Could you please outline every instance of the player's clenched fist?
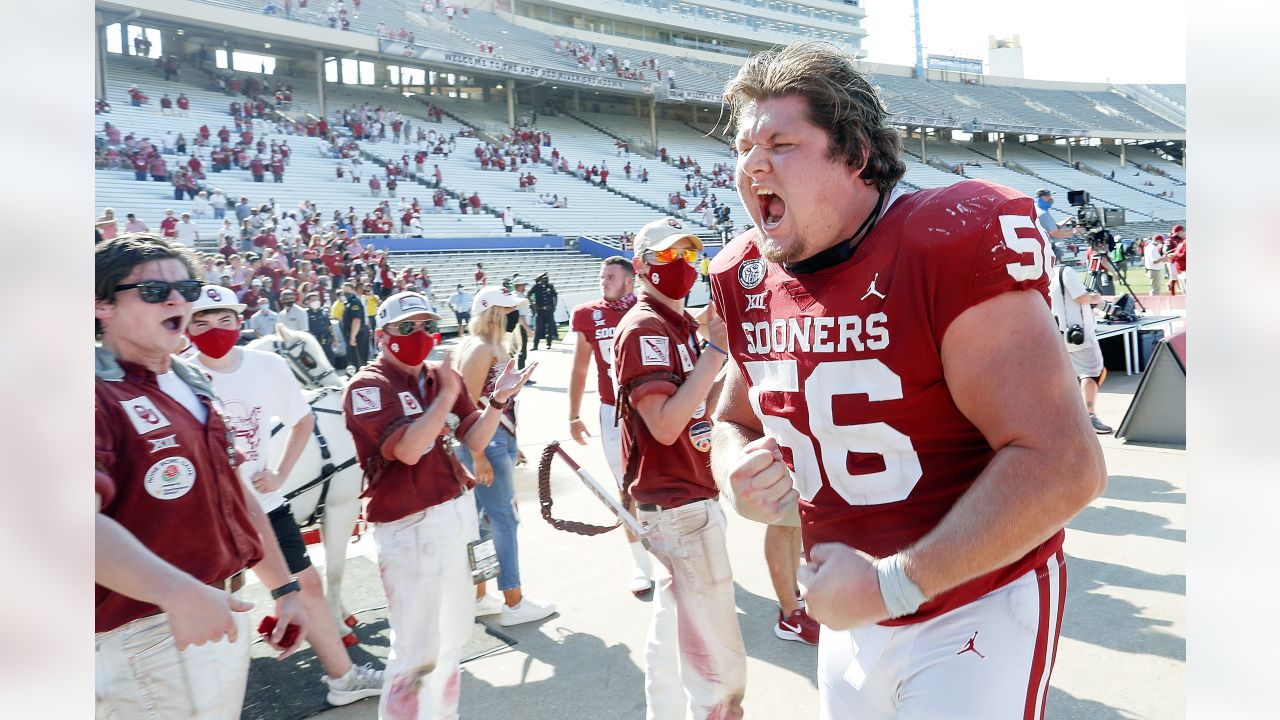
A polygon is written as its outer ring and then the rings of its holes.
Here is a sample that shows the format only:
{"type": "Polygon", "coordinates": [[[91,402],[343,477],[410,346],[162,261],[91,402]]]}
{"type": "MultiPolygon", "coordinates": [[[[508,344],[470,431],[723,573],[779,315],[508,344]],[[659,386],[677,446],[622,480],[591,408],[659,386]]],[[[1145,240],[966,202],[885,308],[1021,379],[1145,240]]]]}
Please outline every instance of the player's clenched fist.
{"type": "Polygon", "coordinates": [[[840,543],[820,543],[811,548],[808,562],[799,569],[798,580],[803,589],[802,595],[806,603],[805,608],[809,616],[834,630],[846,630],[878,622],[889,617],[881,594],[875,558],[861,551],[840,543]]]}
{"type": "Polygon", "coordinates": [[[732,490],[735,508],[743,517],[763,523],[773,523],[779,521],[790,506],[798,501],[798,493],[793,489],[791,475],[783,460],[781,450],[774,439],[766,436],[752,441],[743,446],[742,454],[731,468],[728,477],[732,490]]]}

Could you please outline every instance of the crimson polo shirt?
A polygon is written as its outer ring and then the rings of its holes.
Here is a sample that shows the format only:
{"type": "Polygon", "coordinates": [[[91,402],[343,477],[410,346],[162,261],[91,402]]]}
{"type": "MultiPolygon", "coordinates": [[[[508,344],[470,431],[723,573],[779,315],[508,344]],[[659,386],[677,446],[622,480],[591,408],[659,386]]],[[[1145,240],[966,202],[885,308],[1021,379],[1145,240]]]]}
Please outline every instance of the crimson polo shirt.
{"type": "MultiPolygon", "coordinates": [[[[614,365],[620,398],[624,392],[633,406],[649,394],[673,395],[679,390],[671,375],[683,382],[692,372],[700,354],[696,333],[699,324],[687,313],[673,311],[642,294],[635,305],[620,320],[614,338],[614,365]]],[[[637,410],[622,413],[622,454],[624,467],[629,467],[633,456],[637,465],[627,489],[637,502],[673,507],[697,500],[715,498],[718,493],[709,465],[712,423],[704,400],[672,445],[664,445],[655,439],[637,410]]]]}
{"type": "Polygon", "coordinates": [[[426,379],[421,388],[417,379],[380,356],[357,373],[344,392],[343,407],[347,427],[351,431],[359,460],[369,484],[363,496],[370,497],[366,518],[371,522],[391,522],[455,498],[464,489],[475,483],[455,457],[448,441],[451,434],[463,439],[480,415],[464,392],[459,392],[447,422],[435,444],[412,466],[396,460],[393,450],[410,424],[425,412],[439,392],[438,373],[455,371],[429,364],[423,371],[426,379]],[[456,432],[448,426],[456,421],[456,432]]]}
{"type": "MultiPolygon", "coordinates": [[[[244,489],[232,465],[234,447],[231,434],[213,404],[213,390],[200,372],[172,358],[173,372],[190,385],[209,416],[203,425],[180,403],[159,387],[156,374],[137,364],[118,361],[111,353],[100,347],[95,352],[95,489],[103,504],[100,513],[115,520],[158,557],[205,583],[219,582],[260,561],[263,556],[261,540],[249,516],[244,489]]],[[[95,632],[105,632],[156,612],[160,608],[95,584],[95,632]]]]}

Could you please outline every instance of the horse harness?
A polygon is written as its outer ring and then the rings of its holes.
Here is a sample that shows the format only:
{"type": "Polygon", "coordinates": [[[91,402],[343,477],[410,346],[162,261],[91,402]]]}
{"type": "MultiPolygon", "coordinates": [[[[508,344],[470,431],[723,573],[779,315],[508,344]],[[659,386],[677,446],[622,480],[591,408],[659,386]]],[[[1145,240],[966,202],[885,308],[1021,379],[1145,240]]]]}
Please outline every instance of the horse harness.
{"type": "MultiPolygon", "coordinates": [[[[320,495],[315,508],[306,521],[300,524],[300,528],[307,528],[317,523],[323,515],[327,496],[333,476],[357,463],[355,455],[339,465],[333,465],[332,455],[318,420],[312,428],[320,450],[323,464],[320,475],[285,495],[287,502],[320,485],[320,495]]],[[[341,392],[338,388],[327,387],[321,389],[309,402],[313,413],[324,413],[342,416],[343,411],[316,407],[316,402],[334,392],[341,392]]],[[[283,422],[272,428],[271,435],[273,437],[284,428],[283,422]]]]}

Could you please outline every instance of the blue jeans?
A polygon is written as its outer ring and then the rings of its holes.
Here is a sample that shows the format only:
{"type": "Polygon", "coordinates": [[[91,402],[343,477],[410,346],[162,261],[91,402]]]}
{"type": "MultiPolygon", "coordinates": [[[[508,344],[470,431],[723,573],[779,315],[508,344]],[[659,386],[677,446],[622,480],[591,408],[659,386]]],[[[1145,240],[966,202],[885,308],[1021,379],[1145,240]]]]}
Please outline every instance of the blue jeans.
{"type": "MultiPolygon", "coordinates": [[[[493,467],[494,480],[490,486],[477,484],[475,490],[476,501],[480,517],[480,539],[493,537],[500,568],[498,579],[498,590],[505,591],[520,587],[517,530],[519,520],[515,505],[513,478],[518,449],[513,435],[500,425],[485,451],[485,456],[493,467]]],[[[466,468],[474,473],[471,454],[465,446],[459,444],[457,455],[466,468]]]]}

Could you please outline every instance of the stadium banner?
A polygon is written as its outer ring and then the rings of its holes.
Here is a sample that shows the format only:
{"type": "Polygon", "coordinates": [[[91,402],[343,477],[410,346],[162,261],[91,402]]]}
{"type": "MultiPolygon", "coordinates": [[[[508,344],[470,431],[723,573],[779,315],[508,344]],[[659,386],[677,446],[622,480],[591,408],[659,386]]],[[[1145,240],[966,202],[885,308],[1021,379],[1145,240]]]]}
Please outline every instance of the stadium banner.
{"type": "Polygon", "coordinates": [[[557,235],[501,235],[486,237],[427,237],[398,234],[391,235],[361,234],[357,236],[361,243],[377,249],[385,249],[391,252],[494,250],[562,249],[565,247],[564,237],[557,235]]]}
{"type": "Polygon", "coordinates": [[[717,93],[693,90],[665,88],[659,87],[656,96],[660,99],[664,99],[671,102],[694,102],[712,105],[720,105],[723,97],[717,93]]]}
{"type": "Polygon", "coordinates": [[[450,51],[419,45],[411,45],[405,42],[380,38],[380,51],[386,54],[437,63],[488,71],[505,75],[521,76],[589,87],[641,94],[645,94],[649,86],[639,82],[578,72],[543,67],[486,56],[450,51]]]}

